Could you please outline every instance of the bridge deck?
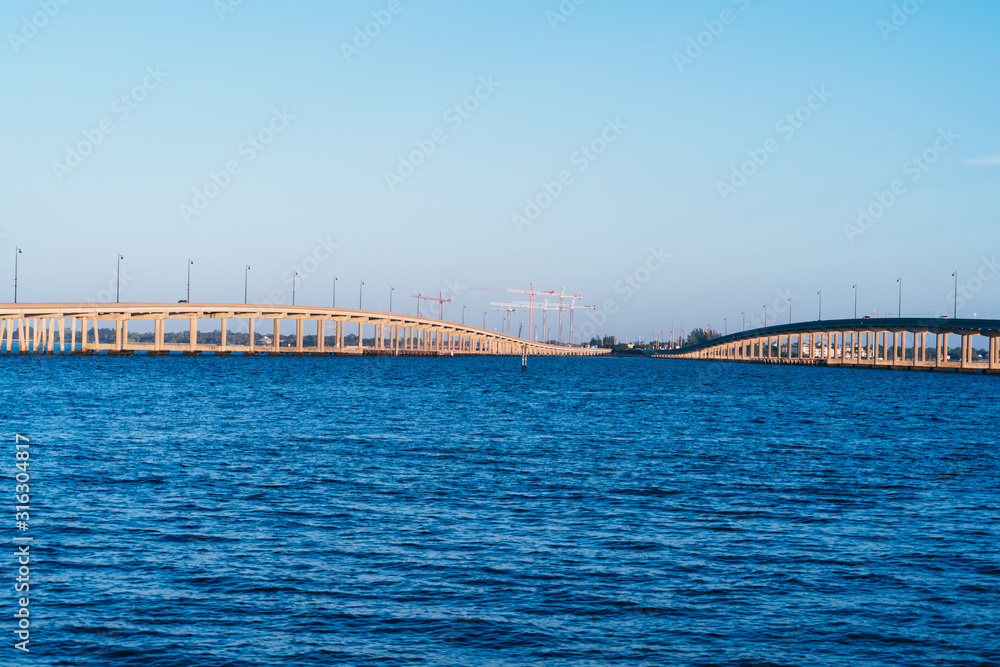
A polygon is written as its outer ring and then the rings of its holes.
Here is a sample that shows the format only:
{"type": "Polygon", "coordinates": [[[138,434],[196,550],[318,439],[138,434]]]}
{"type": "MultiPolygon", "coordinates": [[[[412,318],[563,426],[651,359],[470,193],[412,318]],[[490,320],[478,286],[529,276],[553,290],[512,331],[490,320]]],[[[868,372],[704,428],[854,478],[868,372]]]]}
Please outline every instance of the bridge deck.
{"type": "Polygon", "coordinates": [[[772,364],[791,364],[943,371],[1000,373],[1000,320],[929,318],[867,318],[857,319],[794,323],[741,332],[653,355],[658,358],[701,359],[772,364]],[[979,361],[972,345],[972,336],[983,336],[989,340],[989,347],[986,361],[979,361]],[[959,360],[951,362],[948,336],[960,336],[959,360]],[[934,344],[932,349],[927,342],[932,335],[934,344]]]}
{"type": "Polygon", "coordinates": [[[0,353],[7,354],[165,354],[374,354],[418,356],[501,355],[590,356],[605,354],[606,350],[544,344],[457,323],[387,312],[296,306],[229,304],[85,304],[51,303],[47,304],[0,304],[0,353]],[[182,344],[165,342],[165,321],[182,320],[189,322],[188,342],[182,344]],[[221,325],[219,343],[198,342],[198,320],[218,320],[221,325]],[[129,322],[151,320],[154,325],[153,342],[139,342],[129,335],[129,322]],[[229,344],[229,320],[245,320],[248,324],[247,345],[229,344]],[[114,322],[115,339],[113,343],[100,342],[98,332],[100,322],[114,322]],[[294,345],[282,344],[281,323],[287,320],[295,321],[294,345]],[[266,341],[257,332],[257,320],[270,321],[270,339],[266,341]],[[359,345],[345,345],[348,327],[357,332],[359,345]],[[314,343],[308,346],[304,343],[306,322],[311,325],[314,343]],[[366,326],[371,332],[372,346],[363,346],[366,326]]]}

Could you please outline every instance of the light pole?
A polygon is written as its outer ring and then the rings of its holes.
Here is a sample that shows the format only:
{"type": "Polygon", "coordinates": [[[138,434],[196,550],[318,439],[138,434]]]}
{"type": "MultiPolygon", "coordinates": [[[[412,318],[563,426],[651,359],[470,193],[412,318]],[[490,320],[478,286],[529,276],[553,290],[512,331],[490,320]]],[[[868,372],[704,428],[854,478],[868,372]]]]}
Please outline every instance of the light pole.
{"type": "Polygon", "coordinates": [[[728,335],[728,323],[727,318],[724,318],[724,335],[728,335]]]}
{"type": "Polygon", "coordinates": [[[857,303],[858,285],[854,283],[853,287],[854,291],[854,319],[857,319],[857,303]]]}
{"type": "Polygon", "coordinates": [[[957,292],[958,284],[958,272],[957,270],[952,274],[955,278],[954,306],[954,318],[957,319],[957,308],[958,290],[957,292]]]}
{"type": "Polygon", "coordinates": [[[245,304],[249,303],[248,302],[248,273],[251,268],[250,265],[246,265],[245,268],[245,304]]]}
{"type": "Polygon", "coordinates": [[[821,290],[817,292],[817,294],[819,298],[819,310],[818,321],[822,321],[822,292],[821,290]]]}
{"type": "Polygon", "coordinates": [[[789,310],[789,322],[791,325],[792,321],[792,301],[790,297],[788,298],[789,310]]]}
{"type": "Polygon", "coordinates": [[[763,325],[766,329],[767,324],[766,323],[766,314],[767,310],[766,306],[767,305],[763,306],[763,325]]]}
{"type": "Polygon", "coordinates": [[[901,277],[897,278],[897,283],[899,283],[899,292],[898,313],[898,318],[901,318],[901,294],[902,290],[901,277]]]}
{"type": "Polygon", "coordinates": [[[362,310],[363,287],[365,283],[362,281],[360,281],[359,294],[359,310],[362,310]]]}
{"type": "Polygon", "coordinates": [[[483,327],[482,327],[485,331],[486,327],[487,311],[484,311],[483,316],[483,327]]]}
{"type": "Polygon", "coordinates": [[[743,319],[742,329],[745,333],[746,327],[746,320],[745,311],[743,311],[742,314],[742,321],[743,319]]]}
{"type": "Polygon", "coordinates": [[[187,297],[186,302],[190,303],[190,281],[191,271],[190,267],[194,264],[192,260],[188,259],[187,274],[187,297]]]}
{"type": "Polygon", "coordinates": [[[466,307],[467,306],[463,305],[462,314],[462,323],[464,326],[465,322],[465,317],[466,307]]]}
{"type": "Polygon", "coordinates": [[[392,298],[394,290],[394,287],[390,287],[389,309],[389,312],[392,313],[392,298]]]}
{"type": "Polygon", "coordinates": [[[17,304],[17,294],[18,272],[18,255],[22,253],[21,249],[18,247],[16,247],[15,258],[15,267],[14,290],[14,303],[17,304]]]}
{"type": "Polygon", "coordinates": [[[295,306],[295,291],[298,273],[293,271],[292,292],[292,305],[295,306]]]}
{"type": "Polygon", "coordinates": [[[338,279],[335,275],[333,281],[333,296],[332,307],[336,309],[336,284],[338,279]]]}
{"type": "Polygon", "coordinates": [[[116,278],[116,303],[120,303],[120,261],[125,258],[119,253],[117,255],[116,278]]]}

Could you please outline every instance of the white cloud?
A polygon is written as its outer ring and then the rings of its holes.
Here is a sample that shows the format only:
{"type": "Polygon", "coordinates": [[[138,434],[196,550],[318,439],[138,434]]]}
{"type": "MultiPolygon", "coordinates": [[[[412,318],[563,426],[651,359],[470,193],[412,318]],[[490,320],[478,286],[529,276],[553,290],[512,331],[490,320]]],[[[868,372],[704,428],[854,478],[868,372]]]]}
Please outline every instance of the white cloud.
{"type": "Polygon", "coordinates": [[[966,159],[965,164],[972,166],[993,166],[1000,165],[1000,155],[994,155],[992,156],[966,159]]]}

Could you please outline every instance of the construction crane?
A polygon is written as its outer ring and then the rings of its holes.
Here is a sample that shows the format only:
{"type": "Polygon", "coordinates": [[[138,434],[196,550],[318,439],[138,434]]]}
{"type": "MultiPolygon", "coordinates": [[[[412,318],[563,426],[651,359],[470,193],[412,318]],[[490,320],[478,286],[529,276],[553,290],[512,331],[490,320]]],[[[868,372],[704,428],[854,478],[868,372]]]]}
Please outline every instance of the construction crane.
{"type": "Polygon", "coordinates": [[[450,299],[447,300],[443,299],[443,294],[439,291],[439,297],[436,298],[432,297],[427,297],[420,294],[415,295],[411,295],[411,297],[418,299],[418,317],[419,315],[419,300],[433,301],[439,303],[439,319],[443,321],[443,305],[446,303],[451,303],[450,299]]]}
{"type": "Polygon", "coordinates": [[[491,310],[498,311],[507,311],[506,332],[509,336],[510,330],[510,324],[511,314],[518,311],[512,304],[504,303],[490,303],[491,310]]]}
{"type": "Polygon", "coordinates": [[[526,294],[529,296],[529,336],[533,341],[533,311],[534,297],[537,295],[556,295],[555,291],[536,291],[533,287],[533,283],[529,283],[529,290],[506,288],[471,288],[475,290],[493,291],[513,293],[526,294]]]}
{"type": "MultiPolygon", "coordinates": [[[[574,342],[574,320],[575,310],[582,309],[596,310],[596,306],[591,306],[575,305],[575,303],[559,305],[549,305],[547,301],[542,304],[532,304],[525,302],[515,302],[509,305],[516,308],[531,309],[539,309],[543,310],[543,323],[544,321],[544,313],[549,310],[560,310],[560,324],[562,320],[562,313],[567,310],[570,311],[570,322],[569,343],[571,346],[574,342]]],[[[583,297],[577,296],[571,296],[567,295],[562,298],[575,300],[583,297]]],[[[563,345],[561,325],[560,328],[560,338],[559,343],[563,345]]]]}

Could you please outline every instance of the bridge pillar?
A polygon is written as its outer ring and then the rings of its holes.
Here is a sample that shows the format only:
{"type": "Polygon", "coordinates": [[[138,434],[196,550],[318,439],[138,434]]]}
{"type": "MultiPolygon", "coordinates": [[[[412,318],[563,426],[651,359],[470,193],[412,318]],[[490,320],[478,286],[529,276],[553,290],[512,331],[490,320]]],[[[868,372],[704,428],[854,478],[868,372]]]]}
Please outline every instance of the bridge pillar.
{"type": "Polygon", "coordinates": [[[228,317],[221,317],[221,329],[220,348],[223,353],[227,350],[228,336],[227,326],[228,322],[228,317]]]}
{"type": "Polygon", "coordinates": [[[164,318],[156,318],[154,321],[154,352],[161,352],[163,348],[164,330],[164,318]]]}
{"type": "Polygon", "coordinates": [[[196,348],[197,344],[197,333],[198,329],[197,326],[198,320],[195,316],[190,319],[189,348],[189,352],[194,352],[196,348]]]}
{"type": "Polygon", "coordinates": [[[280,318],[273,318],[273,329],[272,352],[278,352],[280,348],[280,318]]]}
{"type": "Polygon", "coordinates": [[[248,341],[249,351],[252,355],[256,352],[255,335],[255,318],[251,316],[248,322],[249,339],[248,341]]]}
{"type": "Polygon", "coordinates": [[[303,352],[303,347],[304,329],[303,325],[304,321],[300,318],[296,318],[296,337],[295,350],[298,354],[303,352]]]}
{"type": "Polygon", "coordinates": [[[316,349],[321,354],[325,352],[325,321],[322,319],[316,319],[317,339],[316,349]]]}

